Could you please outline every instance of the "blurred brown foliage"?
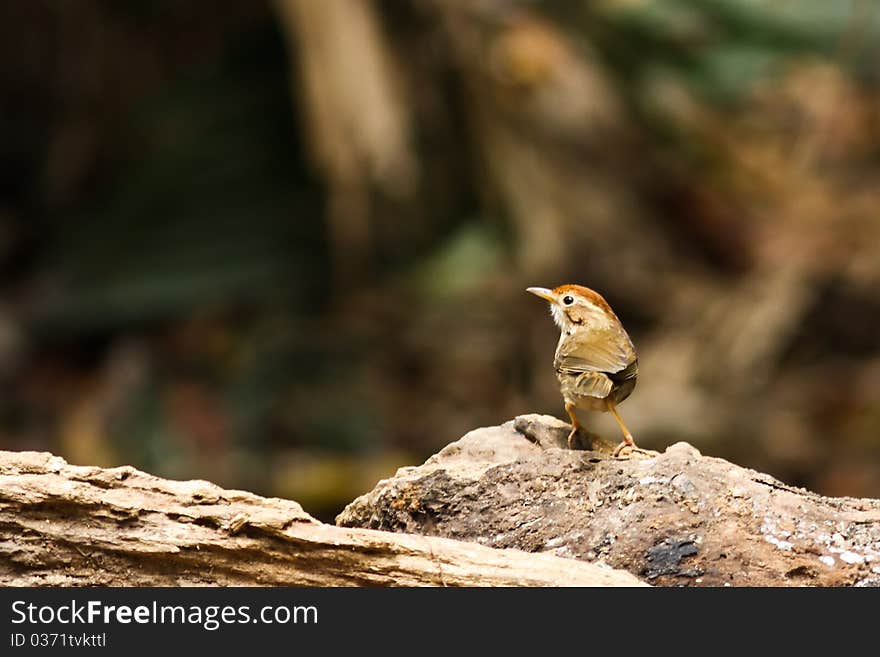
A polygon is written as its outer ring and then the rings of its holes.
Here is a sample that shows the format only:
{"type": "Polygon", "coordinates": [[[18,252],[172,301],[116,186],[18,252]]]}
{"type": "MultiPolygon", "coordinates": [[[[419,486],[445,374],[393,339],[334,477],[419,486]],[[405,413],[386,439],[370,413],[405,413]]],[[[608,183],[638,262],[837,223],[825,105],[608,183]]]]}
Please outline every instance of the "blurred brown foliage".
{"type": "MultiPolygon", "coordinates": [[[[83,1],[13,3],[0,30],[3,156],[0,183],[0,448],[52,450],[78,463],[132,463],[166,476],[202,478],[300,500],[312,514],[327,516],[398,465],[415,462],[470,429],[534,411],[563,415],[551,365],[556,329],[525,286],[577,282],[601,290],[626,325],[640,351],[641,379],[622,412],[641,445],[659,448],[677,439],[830,495],[880,496],[880,11],[874,1],[781,3],[764,0],[617,0],[533,3],[522,0],[358,0],[188,3],[83,1]]],[[[599,430],[615,431],[607,417],[584,417],[599,430]]]]}

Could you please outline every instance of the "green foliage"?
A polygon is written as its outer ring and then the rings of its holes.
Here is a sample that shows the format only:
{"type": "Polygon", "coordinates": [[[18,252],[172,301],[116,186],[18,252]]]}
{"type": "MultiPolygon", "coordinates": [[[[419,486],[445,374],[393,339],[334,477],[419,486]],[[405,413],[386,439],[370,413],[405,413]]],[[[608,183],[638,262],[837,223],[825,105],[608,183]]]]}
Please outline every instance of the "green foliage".
{"type": "Polygon", "coordinates": [[[501,235],[486,221],[476,221],[463,225],[443,242],[430,254],[417,264],[413,277],[417,287],[428,299],[439,300],[455,298],[480,288],[486,276],[497,271],[504,259],[505,250],[501,235]]]}
{"type": "MultiPolygon", "coordinates": [[[[849,3],[803,0],[796,2],[769,2],[765,0],[647,0],[643,2],[599,3],[587,2],[576,4],[550,1],[547,8],[552,15],[566,18],[565,23],[590,46],[598,49],[620,81],[621,89],[631,98],[638,97],[636,87],[651,73],[664,69],[677,75],[696,94],[715,104],[734,104],[755,82],[777,70],[790,57],[808,55],[834,55],[839,52],[851,25],[853,6],[849,3]]],[[[873,11],[873,19],[866,28],[876,34],[880,28],[880,15],[873,11]]]]}

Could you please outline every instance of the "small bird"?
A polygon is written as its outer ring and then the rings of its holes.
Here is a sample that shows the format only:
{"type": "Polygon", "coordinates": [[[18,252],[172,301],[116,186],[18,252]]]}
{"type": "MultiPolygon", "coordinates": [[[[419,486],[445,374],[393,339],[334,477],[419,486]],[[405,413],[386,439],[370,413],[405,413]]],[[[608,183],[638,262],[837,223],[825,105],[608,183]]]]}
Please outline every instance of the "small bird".
{"type": "Polygon", "coordinates": [[[530,286],[527,291],[549,302],[552,316],[561,333],[555,355],[554,364],[567,412],[571,418],[572,430],[568,437],[568,446],[573,449],[575,436],[581,426],[575,413],[576,408],[611,413],[622,430],[623,440],[612,453],[617,457],[625,447],[641,453],[615,407],[628,397],[634,389],[638,373],[638,358],[632,342],[615,313],[600,294],[586,287],[568,284],[551,289],[530,286]]]}

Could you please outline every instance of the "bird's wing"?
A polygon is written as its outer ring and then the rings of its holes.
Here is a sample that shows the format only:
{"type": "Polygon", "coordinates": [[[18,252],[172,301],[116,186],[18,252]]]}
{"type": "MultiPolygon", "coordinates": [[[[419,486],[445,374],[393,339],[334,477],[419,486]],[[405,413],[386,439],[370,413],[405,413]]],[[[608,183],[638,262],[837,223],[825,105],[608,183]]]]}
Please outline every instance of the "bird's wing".
{"type": "MultiPolygon", "coordinates": [[[[554,365],[557,371],[572,374],[588,372],[599,372],[616,373],[634,366],[636,359],[635,350],[627,337],[611,331],[592,331],[588,334],[582,334],[576,339],[569,337],[560,341],[557,351],[554,365]]],[[[631,378],[637,374],[637,363],[632,375],[624,378],[631,378]]]]}
{"type": "Polygon", "coordinates": [[[609,375],[613,382],[620,384],[630,379],[636,379],[639,373],[638,360],[636,359],[631,362],[627,367],[620,371],[609,375]]]}

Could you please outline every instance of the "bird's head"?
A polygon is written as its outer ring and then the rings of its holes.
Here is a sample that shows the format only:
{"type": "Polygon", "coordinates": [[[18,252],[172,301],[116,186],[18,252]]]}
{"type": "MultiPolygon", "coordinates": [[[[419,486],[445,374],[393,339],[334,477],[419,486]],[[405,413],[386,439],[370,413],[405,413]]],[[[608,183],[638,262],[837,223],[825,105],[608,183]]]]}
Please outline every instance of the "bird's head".
{"type": "Polygon", "coordinates": [[[611,326],[619,323],[618,318],[602,296],[593,290],[579,285],[566,284],[552,289],[537,287],[528,287],[527,291],[549,302],[551,313],[555,322],[562,332],[567,332],[580,325],[600,326],[611,326]]]}

